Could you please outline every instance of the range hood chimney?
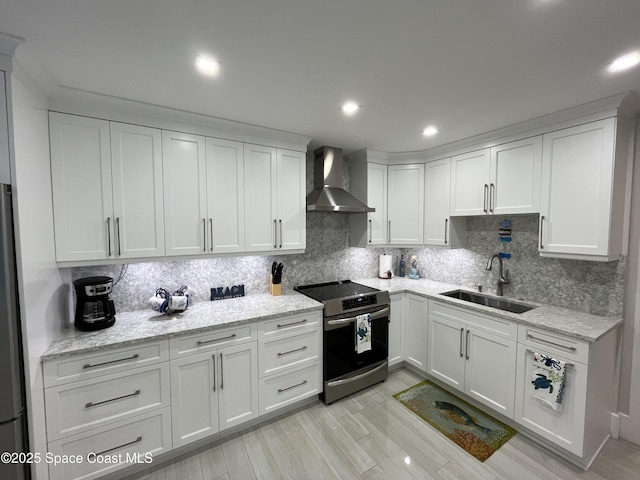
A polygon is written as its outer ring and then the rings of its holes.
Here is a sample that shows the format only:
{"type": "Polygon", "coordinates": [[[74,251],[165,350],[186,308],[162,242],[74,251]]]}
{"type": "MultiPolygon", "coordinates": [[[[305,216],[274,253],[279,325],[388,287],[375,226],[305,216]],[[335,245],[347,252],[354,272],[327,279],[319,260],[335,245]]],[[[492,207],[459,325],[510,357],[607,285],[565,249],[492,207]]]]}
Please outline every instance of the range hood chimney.
{"type": "Polygon", "coordinates": [[[342,150],[334,147],[323,146],[315,150],[314,155],[314,189],[307,197],[307,211],[319,211],[345,213],[358,213],[375,212],[374,208],[369,207],[342,188],[343,182],[343,165],[342,150]]]}

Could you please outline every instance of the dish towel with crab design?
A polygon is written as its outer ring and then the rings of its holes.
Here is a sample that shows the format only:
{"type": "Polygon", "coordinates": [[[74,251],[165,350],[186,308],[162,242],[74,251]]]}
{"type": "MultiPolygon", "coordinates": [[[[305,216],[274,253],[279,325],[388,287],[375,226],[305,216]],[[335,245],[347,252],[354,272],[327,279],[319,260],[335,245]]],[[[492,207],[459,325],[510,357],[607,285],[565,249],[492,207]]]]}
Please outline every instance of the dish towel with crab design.
{"type": "Polygon", "coordinates": [[[371,339],[372,332],[371,323],[371,314],[364,314],[356,316],[355,342],[356,352],[359,354],[372,350],[371,339]]]}
{"type": "Polygon", "coordinates": [[[532,360],[533,363],[531,385],[531,396],[543,402],[556,411],[561,411],[564,397],[565,379],[566,363],[545,355],[537,353],[532,353],[532,360]]]}

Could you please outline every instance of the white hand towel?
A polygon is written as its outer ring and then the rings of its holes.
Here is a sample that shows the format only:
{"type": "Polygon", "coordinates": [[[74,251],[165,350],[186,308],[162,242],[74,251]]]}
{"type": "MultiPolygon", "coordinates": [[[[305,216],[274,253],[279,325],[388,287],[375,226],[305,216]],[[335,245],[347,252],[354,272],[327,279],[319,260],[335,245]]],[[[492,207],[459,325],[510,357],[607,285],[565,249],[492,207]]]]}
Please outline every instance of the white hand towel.
{"type": "Polygon", "coordinates": [[[371,323],[371,314],[364,314],[356,316],[355,341],[355,349],[358,354],[372,350],[371,339],[372,332],[371,323]]]}
{"type": "Polygon", "coordinates": [[[533,353],[532,358],[533,363],[531,385],[531,396],[541,401],[557,411],[561,411],[564,396],[566,365],[563,361],[557,360],[543,354],[533,353]]]}

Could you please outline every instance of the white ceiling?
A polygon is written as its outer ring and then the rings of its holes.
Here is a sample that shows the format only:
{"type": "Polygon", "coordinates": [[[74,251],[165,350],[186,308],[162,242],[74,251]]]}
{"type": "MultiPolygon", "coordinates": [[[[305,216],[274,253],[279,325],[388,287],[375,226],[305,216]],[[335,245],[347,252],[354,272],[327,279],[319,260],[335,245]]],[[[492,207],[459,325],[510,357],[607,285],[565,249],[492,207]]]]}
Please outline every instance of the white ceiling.
{"type": "MultiPolygon", "coordinates": [[[[312,146],[327,144],[344,148],[347,152],[365,147],[392,152],[422,150],[629,90],[640,92],[640,68],[613,76],[604,69],[617,56],[640,47],[640,0],[138,0],[0,0],[0,31],[26,38],[16,55],[40,65],[55,84],[312,136],[312,146]],[[205,78],[194,71],[192,62],[198,52],[216,56],[224,63],[218,78],[205,78]],[[356,116],[344,117],[338,107],[348,98],[364,106],[356,116]],[[430,140],[420,133],[428,123],[437,125],[441,132],[430,140]]],[[[55,98],[59,89],[44,88],[55,98]]]]}

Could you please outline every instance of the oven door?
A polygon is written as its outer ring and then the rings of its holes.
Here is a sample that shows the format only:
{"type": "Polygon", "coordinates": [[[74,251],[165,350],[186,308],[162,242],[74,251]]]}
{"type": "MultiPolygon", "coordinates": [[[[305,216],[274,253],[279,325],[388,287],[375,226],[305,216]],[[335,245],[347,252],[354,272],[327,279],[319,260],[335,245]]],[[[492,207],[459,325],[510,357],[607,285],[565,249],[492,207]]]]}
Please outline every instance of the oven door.
{"type": "Polygon", "coordinates": [[[358,354],[356,350],[356,315],[343,315],[336,317],[324,318],[324,381],[340,378],[367,367],[386,361],[388,357],[388,343],[389,305],[384,307],[358,313],[369,313],[371,317],[371,350],[358,354]]]}

